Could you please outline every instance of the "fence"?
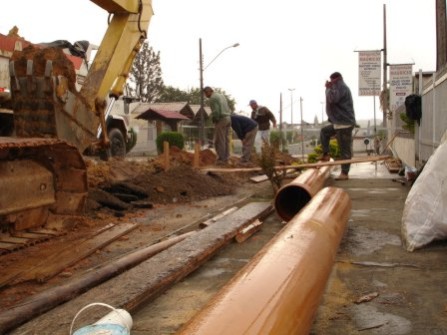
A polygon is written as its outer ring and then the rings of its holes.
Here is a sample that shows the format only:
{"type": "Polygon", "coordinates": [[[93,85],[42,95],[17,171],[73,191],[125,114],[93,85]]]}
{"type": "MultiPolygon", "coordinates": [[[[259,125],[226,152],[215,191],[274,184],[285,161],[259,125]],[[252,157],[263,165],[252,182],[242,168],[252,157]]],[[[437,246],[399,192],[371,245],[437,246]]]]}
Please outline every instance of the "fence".
{"type": "MultiPolygon", "coordinates": [[[[416,123],[414,134],[404,128],[405,123],[400,118],[400,114],[405,112],[405,106],[401,106],[393,113],[389,138],[392,142],[391,148],[394,154],[406,164],[412,167],[420,168],[428,160],[435,150],[440,144],[442,138],[446,132],[447,126],[447,68],[432,74],[431,78],[425,81],[422,88],[419,91],[422,97],[422,116],[419,127],[416,123]]],[[[422,82],[422,73],[416,81],[417,82],[422,82]]]]}

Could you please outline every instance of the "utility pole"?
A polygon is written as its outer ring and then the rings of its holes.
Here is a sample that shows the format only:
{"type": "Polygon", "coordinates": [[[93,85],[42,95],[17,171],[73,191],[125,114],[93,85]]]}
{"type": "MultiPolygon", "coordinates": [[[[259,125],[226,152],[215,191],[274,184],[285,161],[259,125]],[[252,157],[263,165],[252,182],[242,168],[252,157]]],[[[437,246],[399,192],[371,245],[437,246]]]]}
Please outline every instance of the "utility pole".
{"type": "MultiPolygon", "coordinates": [[[[384,43],[383,48],[383,86],[382,91],[383,89],[383,94],[386,94],[387,100],[388,102],[389,100],[389,93],[387,89],[387,41],[386,20],[386,4],[383,4],[383,42],[384,43]]],[[[383,105],[383,127],[387,127],[387,118],[389,107],[387,102],[386,101],[383,105]]]]}
{"type": "Polygon", "coordinates": [[[290,91],[291,107],[291,139],[290,143],[294,142],[293,141],[293,132],[294,134],[293,129],[293,92],[295,89],[293,88],[289,88],[291,89],[287,89],[290,91]]]}
{"type": "Polygon", "coordinates": [[[436,71],[439,71],[447,62],[447,29],[446,4],[445,0],[436,0],[436,50],[437,54],[436,61],[436,71]]]}
{"type": "Polygon", "coordinates": [[[282,93],[280,93],[280,121],[279,126],[280,140],[282,151],[283,153],[285,149],[284,145],[283,136],[283,126],[282,109],[282,93]]]}
{"type": "Polygon", "coordinates": [[[200,70],[199,68],[200,74],[200,120],[199,137],[201,146],[205,145],[205,138],[204,121],[205,123],[204,115],[205,111],[204,107],[203,76],[203,63],[202,44],[202,40],[203,39],[199,38],[199,56],[200,70]]]}
{"type": "Polygon", "coordinates": [[[302,152],[302,158],[304,161],[304,136],[303,125],[304,127],[303,120],[303,99],[304,98],[300,97],[300,106],[301,124],[301,134],[302,152]]]}

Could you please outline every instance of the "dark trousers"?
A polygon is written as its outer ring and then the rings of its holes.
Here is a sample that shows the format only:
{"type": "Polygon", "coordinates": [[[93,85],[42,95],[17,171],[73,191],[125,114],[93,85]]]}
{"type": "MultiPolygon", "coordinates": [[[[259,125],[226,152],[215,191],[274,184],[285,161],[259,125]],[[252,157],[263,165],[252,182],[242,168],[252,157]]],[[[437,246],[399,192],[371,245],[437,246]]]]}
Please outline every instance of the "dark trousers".
{"type": "MultiPolygon", "coordinates": [[[[330,125],[323,127],[320,132],[320,140],[324,154],[330,154],[329,144],[330,140],[334,135],[336,138],[340,149],[341,159],[352,159],[352,133],[353,127],[346,128],[340,129],[334,129],[334,127],[331,123],[330,125]]],[[[350,164],[342,164],[341,169],[343,173],[348,174],[350,169],[350,164]]]]}

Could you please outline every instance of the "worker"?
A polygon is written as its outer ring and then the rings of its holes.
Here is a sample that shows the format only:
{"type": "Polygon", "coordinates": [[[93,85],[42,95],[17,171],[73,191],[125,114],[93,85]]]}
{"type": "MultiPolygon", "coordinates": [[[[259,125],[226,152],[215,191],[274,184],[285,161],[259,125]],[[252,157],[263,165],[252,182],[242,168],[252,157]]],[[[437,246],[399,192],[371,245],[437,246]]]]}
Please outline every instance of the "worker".
{"type": "Polygon", "coordinates": [[[204,94],[209,99],[209,103],[211,110],[211,118],[214,125],[215,132],[214,137],[214,144],[217,155],[216,165],[227,165],[229,161],[230,151],[229,149],[230,145],[230,140],[229,138],[231,126],[231,120],[230,116],[231,112],[226,98],[223,94],[215,92],[211,87],[207,86],[203,89],[204,94]]]}
{"type": "MultiPolygon", "coordinates": [[[[353,101],[351,91],[344,81],[342,76],[339,72],[335,72],[330,75],[330,81],[326,81],[325,85],[326,105],[326,111],[329,123],[330,124],[320,129],[320,140],[324,154],[320,158],[321,161],[330,161],[329,147],[330,139],[335,135],[339,146],[342,159],[349,160],[352,158],[352,150],[353,140],[352,131],[356,123],[353,101]]],[[[350,163],[341,164],[341,172],[339,176],[334,179],[338,180],[349,180],[350,163]]]]}
{"type": "Polygon", "coordinates": [[[240,165],[246,165],[250,164],[251,160],[251,156],[254,146],[256,135],[258,131],[258,125],[255,121],[248,117],[242,115],[232,114],[231,117],[231,126],[235,133],[242,143],[242,155],[240,161],[240,165]]]}
{"type": "Polygon", "coordinates": [[[270,131],[270,122],[275,129],[277,125],[275,116],[273,114],[267,107],[258,105],[257,100],[252,100],[248,103],[252,107],[251,118],[258,123],[259,131],[262,143],[269,143],[270,131]]]}

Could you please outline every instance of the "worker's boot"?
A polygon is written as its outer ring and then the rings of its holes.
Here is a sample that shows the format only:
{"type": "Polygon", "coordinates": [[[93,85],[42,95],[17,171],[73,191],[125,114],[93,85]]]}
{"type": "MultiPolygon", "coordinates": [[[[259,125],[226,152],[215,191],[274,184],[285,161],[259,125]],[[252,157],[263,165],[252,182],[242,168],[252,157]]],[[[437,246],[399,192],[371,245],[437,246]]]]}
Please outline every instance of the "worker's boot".
{"type": "Polygon", "coordinates": [[[343,172],[341,172],[340,175],[335,178],[335,180],[341,181],[344,180],[348,180],[349,178],[348,174],[347,174],[343,172]]]}
{"type": "Polygon", "coordinates": [[[330,156],[328,153],[325,153],[318,158],[316,159],[319,161],[325,162],[329,161],[331,157],[330,156]]]}

